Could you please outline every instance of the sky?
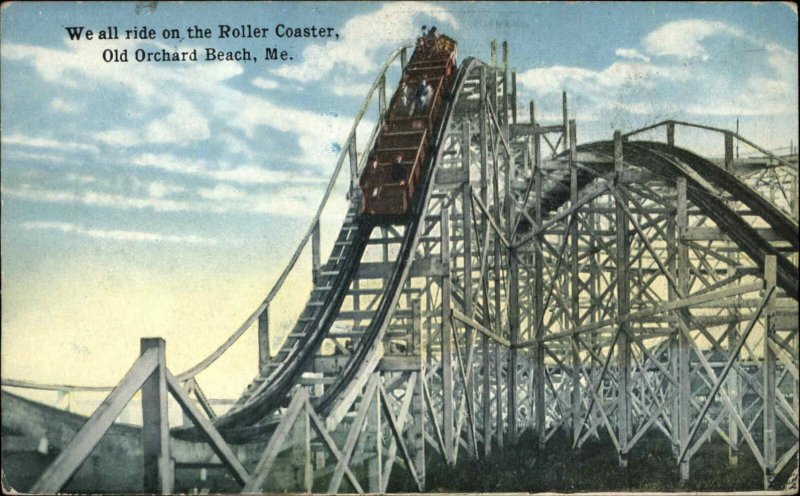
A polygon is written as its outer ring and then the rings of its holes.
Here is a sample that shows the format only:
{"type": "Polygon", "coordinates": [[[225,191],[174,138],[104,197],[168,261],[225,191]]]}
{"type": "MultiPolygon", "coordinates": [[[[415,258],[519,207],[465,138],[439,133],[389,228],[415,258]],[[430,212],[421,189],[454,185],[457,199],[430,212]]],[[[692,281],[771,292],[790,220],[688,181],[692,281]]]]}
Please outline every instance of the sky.
{"type": "MultiPolygon", "coordinates": [[[[173,371],[183,371],[215,349],[262,301],[308,226],[358,110],[384,59],[403,42],[414,40],[422,25],[434,26],[459,42],[459,57],[475,56],[488,61],[490,40],[508,40],[511,67],[517,71],[519,117],[527,120],[529,100],[536,100],[538,120],[546,124],[560,121],[561,91],[567,91],[580,142],[611,138],[614,129],[629,130],[668,118],[734,129],[739,118],[741,135],[778,152],[798,143],[798,20],[792,6],[776,3],[371,3],[158,3],[137,13],[135,3],[24,3],[2,4],[0,70],[2,306],[2,376],[43,382],[100,385],[115,384],[137,357],[140,336],[163,336],[167,342],[167,363],[173,371]],[[216,36],[219,24],[263,26],[331,27],[338,38],[187,39],[188,26],[209,27],[216,36]],[[103,50],[156,51],[199,50],[200,62],[103,62],[103,50]],[[158,34],[153,40],[70,40],[66,28],[78,26],[93,30],[151,28],[158,34]],[[290,61],[203,61],[205,47],[231,51],[246,48],[259,57],[267,46],[288,51],[290,61]],[[179,28],[180,39],[162,39],[163,29],[179,28]]],[[[250,331],[226,357],[199,378],[211,396],[235,396],[256,372],[256,336],[250,331]]],[[[677,139],[708,155],[722,155],[722,137],[678,131],[677,139]]],[[[288,307],[306,301],[307,280],[287,292],[288,307]]],[[[273,326],[287,332],[292,313],[276,305],[273,326]]],[[[324,217],[323,235],[336,232],[342,219],[324,217]]]]}

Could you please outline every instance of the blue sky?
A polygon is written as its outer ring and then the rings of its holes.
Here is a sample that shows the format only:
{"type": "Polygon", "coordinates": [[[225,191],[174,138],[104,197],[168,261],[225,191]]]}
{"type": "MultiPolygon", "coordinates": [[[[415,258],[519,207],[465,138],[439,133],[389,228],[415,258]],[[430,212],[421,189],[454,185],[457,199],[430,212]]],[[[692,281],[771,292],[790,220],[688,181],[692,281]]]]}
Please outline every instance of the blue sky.
{"type": "MultiPolygon", "coordinates": [[[[459,55],[488,59],[490,39],[507,40],[518,81],[520,117],[527,120],[528,100],[536,99],[540,121],[558,121],[561,90],[567,90],[580,141],[608,138],[615,128],[629,129],[671,117],[730,128],[740,119],[742,134],[773,150],[798,141],[797,16],[787,5],[739,3],[536,3],[160,3],[150,14],[135,14],[135,3],[10,3],[2,8],[2,311],[4,375],[46,381],[108,383],[121,375],[135,355],[139,336],[162,335],[168,339],[169,359],[181,370],[207,353],[226,337],[261,300],[306,227],[358,109],[380,65],[394,48],[415,36],[422,24],[433,25],[459,42],[459,55]],[[334,27],[340,39],[93,41],[69,41],[64,26],[177,28],[249,24],[272,28],[276,25],[334,27]],[[245,47],[258,54],[268,45],[288,50],[294,59],[283,63],[212,62],[104,64],[102,49],[184,49],[209,46],[232,50],[245,47]],[[98,364],[108,375],[91,374],[83,367],[55,367],[52,362],[98,364]]],[[[721,142],[686,136],[701,151],[721,153],[721,142]]],[[[252,347],[240,355],[254,364],[252,347]]]]}

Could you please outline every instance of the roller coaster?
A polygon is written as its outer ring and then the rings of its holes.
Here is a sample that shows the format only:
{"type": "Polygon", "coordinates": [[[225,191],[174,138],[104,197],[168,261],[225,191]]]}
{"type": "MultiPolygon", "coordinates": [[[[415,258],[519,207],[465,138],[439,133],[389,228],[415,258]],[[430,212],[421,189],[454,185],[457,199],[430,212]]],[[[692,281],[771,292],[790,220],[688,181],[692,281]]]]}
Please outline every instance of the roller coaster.
{"type": "Polygon", "coordinates": [[[502,45],[502,61],[493,42],[490,63],[469,56],[457,66],[407,57],[411,44],[396,49],[381,68],[361,108],[312,222],[276,283],[259,306],[217,350],[189,370],[173,375],[167,367],[162,339],[143,340],[141,358],[88,419],[31,402],[11,393],[15,389],[46,389],[76,395],[82,388],[3,379],[4,474],[8,483],[27,492],[88,491],[226,491],[387,492],[397,466],[420,492],[426,489],[426,463],[436,456],[452,467],[462,457],[487,458],[530,429],[542,451],[557,431],[565,430],[577,450],[590,439],[609,438],[623,467],[632,449],[650,433],[667,438],[682,479],[689,479],[691,458],[708,442],[728,445],[728,464],[737,464],[740,451],[749,450],[762,469],[764,489],[797,461],[798,447],[798,157],[777,156],[732,131],[671,120],[580,146],[564,93],[562,122],[541,124],[531,101],[528,123],[517,120],[516,74],[509,70],[507,45],[502,45]],[[203,393],[197,378],[252,328],[259,334],[258,373],[228,410],[219,414],[203,393]],[[270,308],[284,293],[286,280],[302,272],[307,279],[309,265],[312,290],[276,354],[270,348],[270,308]],[[399,110],[409,75],[440,70],[435,97],[418,129],[399,110]],[[347,212],[322,264],[321,217],[342,189],[347,195],[347,212]],[[677,131],[719,136],[722,152],[716,161],[677,145],[677,131]],[[140,389],[143,425],[140,429],[112,423],[140,389]],[[403,171],[402,189],[392,185],[388,168],[398,149],[414,158],[403,171]],[[39,449],[36,478],[14,479],[13,464],[39,449]],[[167,396],[172,394],[190,421],[188,426],[168,428],[167,396]],[[379,116],[366,143],[355,143],[364,115],[373,107],[379,116]],[[735,142],[759,152],[758,158],[738,159],[733,152],[735,142]],[[386,89],[393,75],[399,80],[395,96],[387,102],[386,89]]]}

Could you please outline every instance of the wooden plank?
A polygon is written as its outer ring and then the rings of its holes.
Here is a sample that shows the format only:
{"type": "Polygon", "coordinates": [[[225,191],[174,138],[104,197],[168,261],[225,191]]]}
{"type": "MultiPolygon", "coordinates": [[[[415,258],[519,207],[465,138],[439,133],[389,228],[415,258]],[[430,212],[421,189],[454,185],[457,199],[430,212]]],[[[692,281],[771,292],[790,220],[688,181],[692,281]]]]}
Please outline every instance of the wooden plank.
{"type": "Polygon", "coordinates": [[[776,410],[776,396],[783,394],[777,390],[778,384],[776,380],[776,356],[769,344],[775,337],[775,331],[773,321],[776,307],[775,300],[772,296],[776,289],[777,265],[777,258],[773,255],[767,255],[764,260],[764,271],[765,293],[764,300],[748,326],[748,331],[758,318],[760,312],[763,307],[765,317],[764,324],[763,352],[764,360],[763,369],[764,391],[763,427],[764,484],[764,490],[768,489],[776,474],[775,472],[777,453],[776,410]]]}
{"type": "Polygon", "coordinates": [[[733,364],[738,357],[740,351],[758,320],[765,307],[770,301],[772,295],[775,290],[774,286],[768,289],[761,304],[743,332],[737,346],[729,352],[729,356],[720,374],[701,409],[690,433],[689,432],[687,447],[683,449],[679,457],[679,463],[683,460],[688,449],[688,445],[693,440],[709,409],[719,391],[733,364]]]}
{"type": "MultiPolygon", "coordinates": [[[[618,409],[617,426],[619,445],[619,465],[625,467],[627,463],[628,444],[630,437],[631,414],[629,397],[630,347],[627,331],[627,323],[621,322],[619,328],[617,364],[618,368],[617,386],[618,390],[618,409]]],[[[630,253],[628,230],[628,223],[629,219],[626,215],[624,202],[620,197],[616,197],[616,208],[615,217],[617,233],[616,240],[617,303],[617,315],[625,315],[629,313],[630,306],[629,281],[628,277],[629,273],[630,253]]],[[[624,169],[622,137],[619,131],[614,132],[614,170],[616,174],[624,169]]]]}
{"type": "Polygon", "coordinates": [[[142,386],[142,399],[141,403],[143,424],[141,429],[143,458],[143,491],[147,493],[169,494],[173,491],[174,479],[174,469],[171,461],[166,377],[165,342],[162,338],[143,338],[141,342],[141,352],[145,353],[148,349],[157,349],[159,365],[142,386]]]}
{"type": "Polygon", "coordinates": [[[476,330],[500,344],[506,347],[511,347],[510,341],[500,336],[498,336],[493,332],[476,321],[460,312],[456,308],[452,308],[451,311],[452,317],[459,321],[476,330]]]}
{"type": "MultiPolygon", "coordinates": [[[[678,415],[678,430],[679,450],[684,451],[689,448],[689,432],[691,421],[691,412],[690,408],[691,392],[690,336],[681,332],[678,336],[678,365],[679,397],[678,404],[679,408],[678,415]]],[[[678,240],[688,228],[688,208],[686,179],[682,177],[677,180],[677,210],[676,214],[677,220],[678,240]]],[[[689,261],[688,246],[681,241],[678,246],[677,272],[680,291],[675,288],[676,294],[686,294],[689,289],[689,261]]],[[[690,468],[689,460],[685,459],[679,462],[680,477],[682,481],[688,480],[690,468]]]]}
{"type": "Polygon", "coordinates": [[[382,384],[379,384],[380,395],[382,400],[381,402],[383,406],[388,422],[398,446],[399,446],[405,462],[409,471],[417,484],[419,491],[423,491],[423,487],[420,483],[414,463],[408,451],[408,449],[402,437],[401,430],[398,425],[393,412],[390,406],[388,396],[382,384]]]}
{"type": "Polygon", "coordinates": [[[188,395],[182,388],[174,375],[168,371],[166,373],[166,382],[169,390],[179,405],[199,430],[205,439],[224,466],[229,469],[234,477],[240,484],[244,485],[249,478],[249,474],[228,445],[211,422],[203,416],[201,412],[188,395]]]}
{"type": "Polygon", "coordinates": [[[254,493],[262,491],[262,486],[268,475],[276,459],[278,454],[298,416],[301,412],[308,397],[308,393],[304,388],[300,388],[294,395],[278,426],[269,441],[250,477],[244,486],[242,493],[254,493]]]}
{"type": "Polygon", "coordinates": [[[342,457],[338,460],[328,487],[328,493],[338,493],[344,475],[348,466],[365,421],[378,384],[379,378],[378,374],[373,374],[370,378],[366,386],[355,418],[351,426],[342,451],[342,457]]]}
{"type": "MultiPolygon", "coordinates": [[[[449,314],[451,310],[451,280],[449,274],[440,279],[441,293],[441,331],[440,338],[442,367],[441,365],[442,377],[443,422],[442,424],[445,453],[452,453],[455,445],[453,436],[454,424],[454,415],[452,341],[452,335],[453,331],[449,314]]],[[[441,234],[441,261],[443,265],[449,265],[450,249],[449,210],[442,207],[440,228],[441,234]]],[[[448,463],[452,463],[452,458],[447,456],[448,463]]]]}
{"type": "Polygon", "coordinates": [[[119,383],[99,406],[68,444],[42,474],[28,492],[38,494],[50,494],[59,492],[93,450],[102,437],[136,392],[152,374],[158,365],[158,350],[150,349],[140,356],[119,383]]]}
{"type": "MultiPolygon", "coordinates": [[[[324,443],[337,462],[337,467],[343,456],[337,447],[324,425],[322,421],[311,406],[309,401],[306,399],[305,408],[307,413],[318,435],[323,439],[324,443]]],[[[364,492],[357,479],[346,462],[343,466],[344,472],[355,489],[360,495],[364,492]]]]}
{"type": "MultiPolygon", "coordinates": [[[[398,419],[397,420],[398,427],[401,433],[404,429],[407,421],[417,379],[418,374],[412,371],[408,380],[402,401],[398,419]]],[[[383,481],[384,485],[381,492],[386,493],[394,462],[396,458],[397,446],[396,440],[392,438],[389,448],[387,459],[384,464],[383,481]]]]}

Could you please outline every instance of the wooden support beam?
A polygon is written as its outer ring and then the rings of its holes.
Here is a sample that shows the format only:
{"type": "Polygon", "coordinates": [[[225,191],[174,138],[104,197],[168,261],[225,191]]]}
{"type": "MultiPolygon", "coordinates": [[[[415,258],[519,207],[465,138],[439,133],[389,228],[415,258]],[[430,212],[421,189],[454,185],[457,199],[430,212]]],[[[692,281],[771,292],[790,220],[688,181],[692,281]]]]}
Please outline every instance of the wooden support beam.
{"type": "Polygon", "coordinates": [[[259,461],[253,470],[249,479],[243,489],[242,493],[255,493],[262,492],[262,487],[267,478],[278,455],[299,414],[303,411],[308,395],[305,388],[300,388],[293,396],[291,401],[278,426],[273,433],[259,461]]]}
{"type": "MultiPolygon", "coordinates": [[[[492,212],[490,213],[484,208],[484,214],[494,229],[496,236],[493,245],[492,266],[493,274],[494,320],[491,325],[496,335],[502,335],[502,312],[501,308],[502,300],[501,291],[502,280],[501,276],[502,264],[502,254],[501,245],[498,240],[502,241],[506,248],[510,248],[510,244],[506,239],[501,224],[502,220],[501,213],[500,176],[501,172],[495,139],[495,145],[493,149],[492,198],[492,212]]],[[[495,422],[495,435],[498,448],[502,448],[504,444],[504,429],[502,391],[501,358],[500,347],[496,342],[494,346],[495,404],[496,413],[495,422]]],[[[489,115],[493,118],[498,136],[505,143],[501,129],[493,110],[496,106],[489,105],[489,115]]],[[[492,96],[496,99],[496,90],[492,96]]],[[[506,144],[507,151],[511,148],[506,144]]]]}
{"type": "Polygon", "coordinates": [[[320,224],[318,219],[313,226],[312,235],[312,282],[315,286],[318,285],[320,273],[321,261],[321,247],[320,224]]]}
{"type": "Polygon", "coordinates": [[[170,392],[184,412],[196,426],[219,459],[230,471],[234,477],[240,484],[245,485],[249,479],[249,475],[246,470],[228,445],[211,422],[201,413],[189,396],[183,389],[176,378],[168,371],[166,371],[166,382],[170,392]]]}
{"type": "MultiPolygon", "coordinates": [[[[454,436],[454,417],[452,335],[453,331],[449,316],[451,308],[451,280],[448,270],[446,275],[441,277],[441,349],[442,363],[441,367],[442,379],[443,422],[442,426],[446,453],[451,454],[455,445],[454,436]]],[[[449,212],[448,208],[442,208],[440,225],[441,233],[441,261],[444,266],[449,267],[450,261],[450,243],[449,212]]],[[[448,456],[448,464],[452,459],[448,456]]]]}
{"type": "MultiPolygon", "coordinates": [[[[630,346],[627,329],[628,324],[622,321],[619,325],[619,344],[617,350],[618,383],[617,414],[617,426],[619,446],[619,464],[624,468],[627,464],[628,444],[630,437],[630,404],[629,400],[630,346]]],[[[622,198],[617,198],[615,219],[617,232],[616,242],[617,294],[617,315],[628,315],[630,307],[629,282],[629,250],[628,219],[625,212],[622,198]]],[[[614,169],[616,174],[620,173],[624,168],[623,153],[623,141],[619,131],[614,132],[614,169]]]]}
{"type": "MultiPolygon", "coordinates": [[[[337,467],[342,460],[343,456],[336,446],[323,422],[319,417],[312,407],[308,399],[306,399],[305,408],[306,414],[312,425],[336,461],[337,461],[337,467]]],[[[343,464],[343,470],[356,491],[360,494],[364,492],[355,476],[347,464],[343,464]]],[[[311,484],[306,480],[307,486],[311,484]]],[[[307,492],[311,492],[310,487],[307,492]]]]}
{"type": "Polygon", "coordinates": [[[511,79],[512,83],[511,98],[511,104],[512,120],[513,124],[517,124],[517,94],[516,75],[516,70],[513,70],[511,79]]]}
{"type": "Polygon", "coordinates": [[[258,317],[258,340],[259,362],[259,371],[262,375],[266,373],[270,360],[269,320],[269,305],[267,305],[258,317]]]}
{"type": "Polygon", "coordinates": [[[776,395],[784,393],[777,391],[776,376],[776,355],[768,343],[776,338],[774,318],[776,306],[774,298],[769,298],[776,287],[777,258],[773,255],[766,255],[764,262],[765,298],[767,298],[766,306],[764,310],[764,324],[765,334],[763,338],[763,346],[764,362],[762,366],[764,389],[763,431],[764,481],[764,490],[768,490],[771,483],[775,476],[776,458],[776,395]]]}
{"type": "Polygon", "coordinates": [[[343,478],[348,468],[354,452],[355,448],[364,426],[374,397],[376,393],[378,384],[380,377],[377,373],[373,373],[369,379],[361,397],[361,401],[357,410],[355,418],[350,426],[342,451],[342,455],[338,460],[327,489],[327,493],[338,493],[343,478]]]}
{"type": "MultiPolygon", "coordinates": [[[[535,423],[537,435],[537,450],[543,450],[546,442],[545,381],[546,372],[544,358],[544,346],[541,341],[545,334],[544,326],[536,324],[534,339],[536,343],[534,352],[535,358],[535,367],[533,372],[535,376],[535,423]]],[[[533,276],[534,322],[541,323],[544,318],[544,293],[543,282],[544,252],[540,250],[534,253],[534,272],[533,276]]],[[[541,225],[543,217],[542,207],[543,189],[544,178],[541,169],[541,150],[540,135],[535,135],[534,140],[534,163],[535,185],[534,197],[535,221],[537,225],[541,225]]],[[[535,239],[535,243],[541,243],[543,234],[538,234],[535,239]]]]}
{"type": "Polygon", "coordinates": [[[519,394],[517,371],[518,351],[514,346],[519,341],[520,319],[519,296],[519,263],[515,253],[509,253],[508,260],[509,265],[507,305],[510,346],[508,350],[507,390],[508,398],[508,430],[511,443],[515,443],[518,436],[517,418],[518,414],[518,392],[519,394]]]}
{"type": "MultiPolygon", "coordinates": [[[[571,421],[573,444],[577,443],[581,429],[581,406],[582,402],[581,393],[580,373],[581,361],[578,338],[574,334],[571,339],[572,367],[571,414],[571,421]]],[[[571,222],[569,231],[570,241],[570,293],[572,322],[580,322],[580,275],[578,261],[579,241],[578,222],[571,222]]],[[[574,120],[569,120],[570,153],[569,157],[570,173],[570,207],[577,208],[579,190],[576,145],[576,125],[574,120]]],[[[574,215],[578,215],[576,210],[574,215]]]]}
{"type": "Polygon", "coordinates": [[[142,355],[151,349],[155,349],[158,357],[158,366],[144,383],[142,387],[142,422],[143,480],[143,492],[148,493],[168,494],[173,492],[174,482],[174,460],[171,459],[167,395],[165,351],[165,341],[160,338],[142,338],[140,349],[142,355]]]}
{"type": "MultiPolygon", "coordinates": [[[[489,177],[488,173],[487,108],[487,69],[483,65],[480,70],[480,98],[479,121],[480,156],[480,198],[484,206],[488,201],[488,191],[489,177]]],[[[482,377],[483,381],[482,388],[482,415],[483,421],[482,432],[484,456],[489,456],[491,449],[492,429],[490,395],[491,381],[490,372],[491,366],[489,356],[490,352],[488,336],[484,335],[482,339],[482,377]]],[[[484,237],[484,248],[481,266],[482,275],[481,279],[484,289],[484,302],[488,300],[486,277],[485,272],[487,265],[489,234],[488,223],[488,216],[485,214],[480,217],[481,227],[484,237]]],[[[488,304],[484,303],[484,307],[486,310],[488,322],[488,304]]]]}
{"type": "Polygon", "coordinates": [[[562,108],[563,128],[562,132],[563,134],[562,144],[563,142],[563,151],[569,150],[568,120],[568,113],[567,92],[563,90],[562,95],[562,108]]]}
{"type": "MultiPolygon", "coordinates": [[[[689,338],[683,333],[679,333],[678,340],[678,371],[679,393],[678,432],[680,452],[685,452],[689,445],[689,432],[691,420],[691,398],[692,394],[690,377],[691,371],[689,338]]],[[[682,177],[677,180],[677,224],[679,240],[688,227],[688,212],[687,187],[686,179],[682,177]]],[[[678,248],[677,268],[679,288],[683,294],[687,294],[689,290],[689,258],[688,247],[683,241],[679,241],[678,248]]],[[[689,476],[689,459],[683,459],[679,464],[680,477],[684,482],[689,476]]]]}
{"type": "Polygon", "coordinates": [[[380,78],[380,81],[378,87],[379,93],[378,97],[379,115],[383,119],[387,107],[386,88],[386,77],[384,73],[380,78]]]}
{"type": "Polygon", "coordinates": [[[426,486],[425,429],[425,412],[424,393],[423,389],[425,378],[424,368],[420,373],[416,375],[411,408],[412,423],[410,427],[410,434],[412,438],[412,447],[414,459],[414,464],[417,469],[417,476],[418,484],[423,492],[426,486]]]}
{"type": "Polygon", "coordinates": [[[66,445],[56,458],[45,470],[29,490],[32,494],[53,494],[60,491],[87,458],[117,417],[125,407],[133,396],[153,373],[159,364],[159,353],[157,348],[148,348],[136,361],[123,378],[113,390],[103,401],[76,434],[74,438],[66,445]]]}
{"type": "MultiPolygon", "coordinates": [[[[473,276],[473,229],[471,189],[468,182],[465,182],[461,190],[463,245],[463,288],[464,310],[468,316],[473,316],[474,311],[473,290],[472,284],[473,276]]],[[[467,120],[462,126],[461,146],[462,150],[462,167],[469,175],[470,165],[470,147],[471,135],[470,124],[467,120]]],[[[470,366],[466,373],[469,386],[465,392],[468,401],[473,405],[475,388],[473,377],[474,371],[470,366]]],[[[473,448],[475,444],[474,423],[468,431],[468,453],[472,458],[477,455],[473,448]]],[[[472,336],[473,332],[472,328],[467,328],[465,334],[470,347],[469,354],[471,359],[472,353],[472,336]]]]}
{"type": "Polygon", "coordinates": [[[350,143],[348,149],[349,163],[350,167],[351,183],[350,188],[351,192],[356,192],[358,189],[358,182],[359,178],[358,169],[358,163],[356,141],[356,135],[352,134],[350,143]]]}
{"type": "Polygon", "coordinates": [[[734,157],[733,134],[729,132],[724,132],[724,166],[725,170],[731,172],[733,167],[734,157]]]}

